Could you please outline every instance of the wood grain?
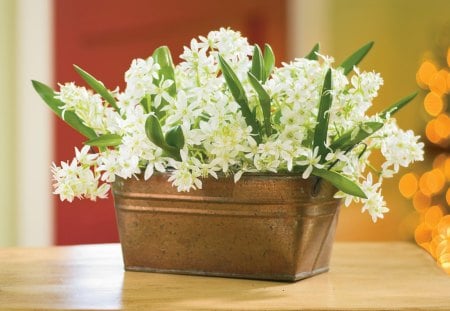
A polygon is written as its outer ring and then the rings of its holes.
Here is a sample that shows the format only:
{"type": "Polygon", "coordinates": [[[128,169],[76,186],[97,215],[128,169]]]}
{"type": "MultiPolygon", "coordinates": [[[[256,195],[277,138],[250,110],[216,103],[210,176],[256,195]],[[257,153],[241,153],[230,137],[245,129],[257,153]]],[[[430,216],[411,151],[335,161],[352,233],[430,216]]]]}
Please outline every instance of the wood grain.
{"type": "Polygon", "coordinates": [[[135,272],[124,272],[119,244],[111,244],[25,249],[10,248],[0,250],[0,310],[15,309],[28,310],[43,309],[62,310],[101,309],[116,310],[120,309],[133,310],[283,310],[450,310],[450,277],[440,270],[429,256],[414,244],[400,243],[336,243],[333,253],[330,272],[295,283],[287,283],[135,272]]]}

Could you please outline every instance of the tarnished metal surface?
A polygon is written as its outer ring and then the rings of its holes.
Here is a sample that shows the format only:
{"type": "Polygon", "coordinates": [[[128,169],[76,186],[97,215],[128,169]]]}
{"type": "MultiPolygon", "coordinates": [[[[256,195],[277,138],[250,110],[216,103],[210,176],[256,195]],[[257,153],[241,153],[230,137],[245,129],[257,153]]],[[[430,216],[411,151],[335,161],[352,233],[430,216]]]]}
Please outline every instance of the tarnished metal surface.
{"type": "Polygon", "coordinates": [[[339,200],[333,198],[336,189],[325,182],[320,182],[316,196],[311,196],[316,179],[304,180],[300,176],[289,174],[258,174],[244,175],[236,185],[231,178],[203,179],[203,189],[181,194],[167,182],[168,174],[156,174],[148,181],[132,179],[116,181],[113,186],[118,225],[125,266],[127,270],[160,272],[289,281],[294,281],[327,271],[339,209],[339,200]]]}

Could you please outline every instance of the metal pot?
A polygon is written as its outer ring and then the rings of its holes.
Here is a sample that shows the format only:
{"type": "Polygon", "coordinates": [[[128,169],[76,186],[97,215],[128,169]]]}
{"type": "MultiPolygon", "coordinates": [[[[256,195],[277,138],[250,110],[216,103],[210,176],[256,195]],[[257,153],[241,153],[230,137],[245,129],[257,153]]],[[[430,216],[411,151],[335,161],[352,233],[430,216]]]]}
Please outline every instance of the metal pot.
{"type": "Polygon", "coordinates": [[[322,180],[317,190],[317,179],[313,178],[305,180],[296,174],[244,174],[239,182],[234,183],[232,177],[210,178],[203,179],[203,189],[181,193],[167,181],[169,174],[158,173],[147,181],[134,179],[118,179],[113,185],[116,213],[125,266],[125,270],[231,277],[288,281],[294,281],[328,271],[329,262],[339,210],[339,200],[332,198],[337,189],[322,180]]]}

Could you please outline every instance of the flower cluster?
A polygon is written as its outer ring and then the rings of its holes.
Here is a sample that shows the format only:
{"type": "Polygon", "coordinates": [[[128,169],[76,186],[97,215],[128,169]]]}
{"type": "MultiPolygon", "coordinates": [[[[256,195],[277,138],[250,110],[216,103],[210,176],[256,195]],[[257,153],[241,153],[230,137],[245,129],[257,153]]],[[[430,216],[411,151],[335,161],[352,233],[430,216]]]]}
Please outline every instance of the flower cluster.
{"type": "MultiPolygon", "coordinates": [[[[334,69],[332,57],[320,55],[317,48],[305,58],[299,58],[274,69],[274,55],[267,44],[263,54],[258,46],[251,46],[239,32],[224,28],[192,40],[180,56],[182,62],[174,66],[167,48],[161,47],[147,59],[135,59],[125,74],[126,88],[122,91],[109,92],[98,80],[78,68],[79,73],[98,94],[93,93],[72,83],[61,85],[59,90],[44,98],[51,107],[64,118],[70,113],[72,118],[76,117],[89,140],[72,162],[53,166],[56,193],[63,200],[71,201],[76,197],[105,197],[109,184],[118,176],[124,179],[139,175],[148,180],[155,171],[170,173],[169,181],[180,191],[202,188],[202,177],[218,178],[218,174],[233,175],[236,183],[244,173],[261,172],[296,172],[307,178],[312,175],[326,179],[341,190],[335,196],[344,198],[347,205],[352,201],[362,202],[362,211],[368,211],[374,222],[388,210],[380,191],[382,180],[393,176],[400,168],[423,158],[423,145],[412,132],[400,130],[391,115],[413,97],[405,99],[381,113],[370,116],[365,115],[383,82],[378,73],[362,71],[356,67],[358,60],[353,57],[334,69]],[[380,150],[386,161],[377,169],[370,163],[370,154],[376,150],[380,150]]],[[[42,96],[46,90],[36,82],[35,87],[42,96]]]]}

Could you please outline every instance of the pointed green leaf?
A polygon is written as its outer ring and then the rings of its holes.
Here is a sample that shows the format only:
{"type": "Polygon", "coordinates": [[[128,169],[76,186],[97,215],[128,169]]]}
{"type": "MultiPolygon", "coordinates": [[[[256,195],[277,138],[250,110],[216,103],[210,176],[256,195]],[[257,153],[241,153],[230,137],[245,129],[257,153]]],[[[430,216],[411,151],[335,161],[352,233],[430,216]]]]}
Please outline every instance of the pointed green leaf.
{"type": "Polygon", "coordinates": [[[68,124],[74,129],[87,138],[90,139],[97,137],[97,135],[94,130],[84,124],[82,120],[72,111],[66,111],[63,118],[61,119],[64,121],[68,124]]]}
{"type": "Polygon", "coordinates": [[[174,147],[178,149],[182,149],[184,147],[185,141],[184,135],[181,126],[176,126],[171,129],[166,133],[165,138],[166,143],[170,146],[174,147]]]}
{"type": "Polygon", "coordinates": [[[63,118],[62,114],[62,110],[60,108],[65,104],[55,97],[55,93],[53,89],[46,85],[38,81],[32,80],[33,87],[40,96],[52,110],[56,115],[77,131],[86,137],[90,139],[97,137],[95,131],[85,125],[81,119],[72,111],[66,111],[63,118]]]}
{"type": "Polygon", "coordinates": [[[143,108],[145,113],[149,113],[151,108],[151,102],[147,96],[145,96],[141,99],[140,104],[143,108]]]}
{"type": "Polygon", "coordinates": [[[149,139],[153,143],[157,146],[164,149],[165,145],[165,141],[161,126],[157,117],[153,115],[150,115],[147,119],[145,124],[145,128],[146,134],[149,139]]]}
{"type": "Polygon", "coordinates": [[[219,62],[223,75],[230,90],[234,98],[239,105],[241,109],[242,114],[246,121],[247,125],[252,127],[252,132],[255,136],[255,141],[260,142],[261,140],[259,130],[259,126],[257,121],[255,117],[252,113],[250,109],[248,104],[248,100],[243,87],[237,76],[227,62],[219,54],[219,62]]]}
{"type": "Polygon", "coordinates": [[[366,122],[361,124],[356,127],[351,129],[344,133],[336,140],[329,146],[333,150],[341,149],[339,150],[346,150],[356,145],[383,127],[383,123],[379,122],[366,122]]]}
{"type": "Polygon", "coordinates": [[[315,53],[319,52],[320,46],[320,44],[318,43],[314,45],[314,46],[311,50],[305,57],[306,59],[311,60],[318,60],[318,55],[315,53]]]}
{"type": "Polygon", "coordinates": [[[260,47],[256,44],[255,44],[253,53],[251,70],[249,71],[260,81],[265,81],[265,74],[264,61],[262,53],[260,47]]]}
{"type": "Polygon", "coordinates": [[[78,66],[74,64],[74,69],[93,90],[99,94],[117,111],[119,110],[117,106],[116,101],[113,96],[110,92],[104,85],[101,81],[99,81],[94,77],[90,74],[85,71],[78,66]]]}
{"type": "Polygon", "coordinates": [[[223,74],[229,88],[236,102],[242,106],[247,106],[245,107],[240,107],[244,110],[250,111],[248,107],[248,100],[246,96],[245,91],[241,83],[236,75],[225,59],[219,54],[219,63],[223,74]]]}
{"type": "Polygon", "coordinates": [[[391,116],[401,109],[414,99],[417,96],[418,92],[415,92],[403,98],[382,112],[380,115],[381,118],[385,119],[387,115],[390,115],[391,116]]]}
{"type": "Polygon", "coordinates": [[[326,180],[340,190],[348,194],[358,197],[362,198],[367,199],[367,197],[362,189],[357,184],[346,177],[335,172],[323,169],[314,168],[312,172],[313,175],[320,177],[326,180]]]}
{"type": "Polygon", "coordinates": [[[151,114],[147,119],[145,124],[145,128],[146,134],[150,141],[159,147],[171,157],[179,161],[181,160],[179,149],[172,146],[169,146],[166,142],[162,131],[161,126],[157,117],[151,114]]]}
{"type": "Polygon", "coordinates": [[[271,118],[271,99],[269,95],[263,87],[255,76],[250,72],[249,71],[248,76],[249,80],[256,93],[257,93],[263,114],[264,122],[264,126],[266,133],[267,136],[270,136],[272,131],[270,116],[271,118]]]}
{"type": "Polygon", "coordinates": [[[264,57],[263,55],[264,60],[265,80],[261,81],[264,83],[266,79],[268,79],[270,76],[275,65],[275,56],[271,47],[269,44],[265,44],[264,51],[264,57]]]}
{"type": "Polygon", "coordinates": [[[322,161],[324,161],[327,151],[326,143],[328,130],[329,118],[329,110],[331,106],[332,102],[332,96],[331,92],[332,86],[332,72],[330,67],[325,75],[324,82],[322,90],[317,119],[317,123],[314,134],[314,138],[313,142],[314,148],[317,147],[319,148],[319,153],[322,157],[322,161]]]}
{"type": "Polygon", "coordinates": [[[58,107],[63,107],[64,103],[55,97],[55,91],[50,87],[38,81],[32,80],[32,84],[35,90],[46,103],[58,117],[62,118],[61,113],[62,115],[62,110],[58,107]]]}
{"type": "Polygon", "coordinates": [[[120,135],[114,134],[106,134],[102,135],[84,142],[85,145],[100,147],[104,147],[117,146],[121,144],[122,142],[122,138],[120,135]]]}
{"type": "Polygon", "coordinates": [[[169,79],[175,82],[168,88],[168,92],[171,96],[175,96],[176,92],[175,75],[174,66],[170,50],[167,46],[162,46],[154,50],[152,56],[154,61],[160,65],[159,75],[160,79],[157,80],[158,84],[162,78],[165,80],[169,79]]]}
{"type": "Polygon", "coordinates": [[[339,67],[343,68],[344,70],[344,74],[346,75],[352,71],[354,66],[358,65],[373,46],[374,42],[373,41],[368,43],[362,47],[346,59],[339,67]]]}

